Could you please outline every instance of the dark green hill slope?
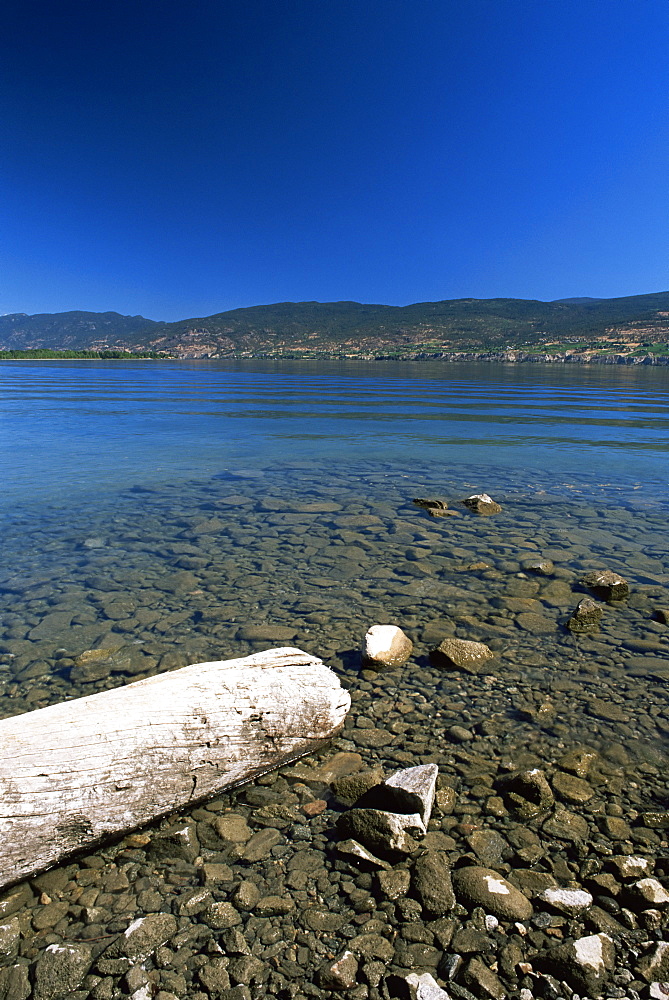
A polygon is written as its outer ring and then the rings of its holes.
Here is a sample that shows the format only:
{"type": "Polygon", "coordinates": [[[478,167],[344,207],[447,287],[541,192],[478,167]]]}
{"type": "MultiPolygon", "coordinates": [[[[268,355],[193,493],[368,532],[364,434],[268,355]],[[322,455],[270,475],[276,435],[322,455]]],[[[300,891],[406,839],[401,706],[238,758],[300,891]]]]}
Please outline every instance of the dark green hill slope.
{"type": "Polygon", "coordinates": [[[112,313],[99,314],[78,312],[32,316],[15,315],[0,317],[0,350],[42,347],[51,349],[157,351],[180,357],[311,357],[315,356],[408,357],[446,354],[515,351],[550,354],[567,352],[587,358],[591,353],[666,354],[669,349],[669,291],[647,295],[610,299],[575,299],[550,302],[516,299],[461,299],[396,306],[350,302],[289,302],[232,310],[207,317],[164,323],[112,313]]]}
{"type": "Polygon", "coordinates": [[[0,317],[0,350],[26,350],[40,348],[55,350],[97,350],[114,349],[143,350],[143,342],[135,343],[136,335],[141,331],[143,337],[149,336],[151,328],[161,325],[141,316],[123,316],[115,312],[100,313],[79,311],[51,314],[8,314],[0,317]]]}

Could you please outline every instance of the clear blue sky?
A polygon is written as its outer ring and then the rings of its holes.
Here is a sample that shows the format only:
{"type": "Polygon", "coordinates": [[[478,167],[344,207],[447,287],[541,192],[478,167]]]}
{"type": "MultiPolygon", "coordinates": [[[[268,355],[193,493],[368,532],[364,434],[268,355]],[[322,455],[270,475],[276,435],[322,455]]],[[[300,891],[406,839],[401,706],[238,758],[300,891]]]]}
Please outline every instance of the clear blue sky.
{"type": "Polygon", "coordinates": [[[0,76],[0,313],[104,309],[168,320],[209,314],[240,306],[290,300],[352,300],[398,304],[461,297],[551,298],[630,295],[669,289],[669,5],[666,0],[178,0],[4,0],[0,76]]]}

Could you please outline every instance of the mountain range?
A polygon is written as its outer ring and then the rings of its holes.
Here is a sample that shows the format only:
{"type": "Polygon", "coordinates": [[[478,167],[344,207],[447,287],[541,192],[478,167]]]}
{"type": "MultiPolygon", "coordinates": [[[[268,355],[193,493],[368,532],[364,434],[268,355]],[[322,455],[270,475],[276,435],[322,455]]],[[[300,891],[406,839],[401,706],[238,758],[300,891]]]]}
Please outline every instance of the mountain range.
{"type": "Polygon", "coordinates": [[[587,360],[592,355],[668,356],[669,352],[669,291],[651,294],[608,299],[576,298],[547,302],[521,299],[458,299],[399,306],[350,302],[290,302],[236,309],[206,317],[166,323],[138,316],[78,311],[36,315],[8,314],[0,317],[0,351],[48,350],[153,352],[176,358],[319,357],[405,358],[519,353],[537,358],[554,354],[587,360]]]}

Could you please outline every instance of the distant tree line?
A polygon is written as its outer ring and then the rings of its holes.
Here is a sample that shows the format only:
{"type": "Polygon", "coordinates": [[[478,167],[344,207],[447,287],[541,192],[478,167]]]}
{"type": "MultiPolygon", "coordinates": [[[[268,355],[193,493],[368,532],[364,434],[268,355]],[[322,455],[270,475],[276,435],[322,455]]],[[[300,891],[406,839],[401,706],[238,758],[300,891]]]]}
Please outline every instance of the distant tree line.
{"type": "Polygon", "coordinates": [[[147,359],[164,359],[166,355],[155,351],[129,352],[121,350],[88,351],[84,350],[67,350],[61,351],[46,349],[29,349],[27,350],[0,350],[0,360],[62,359],[115,359],[122,360],[147,359]]]}

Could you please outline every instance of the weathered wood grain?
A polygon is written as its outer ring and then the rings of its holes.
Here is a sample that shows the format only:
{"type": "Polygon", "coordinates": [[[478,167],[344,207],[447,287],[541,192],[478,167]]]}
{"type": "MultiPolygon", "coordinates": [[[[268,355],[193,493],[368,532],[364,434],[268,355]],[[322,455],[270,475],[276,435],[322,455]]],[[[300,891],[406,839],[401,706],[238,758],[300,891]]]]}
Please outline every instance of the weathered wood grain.
{"type": "Polygon", "coordinates": [[[351,701],[334,674],[318,659],[298,649],[285,647],[231,660],[196,664],[117,688],[0,721],[0,885],[10,884],[48,867],[81,848],[128,830],[297,758],[329,740],[342,726],[351,701]]]}

